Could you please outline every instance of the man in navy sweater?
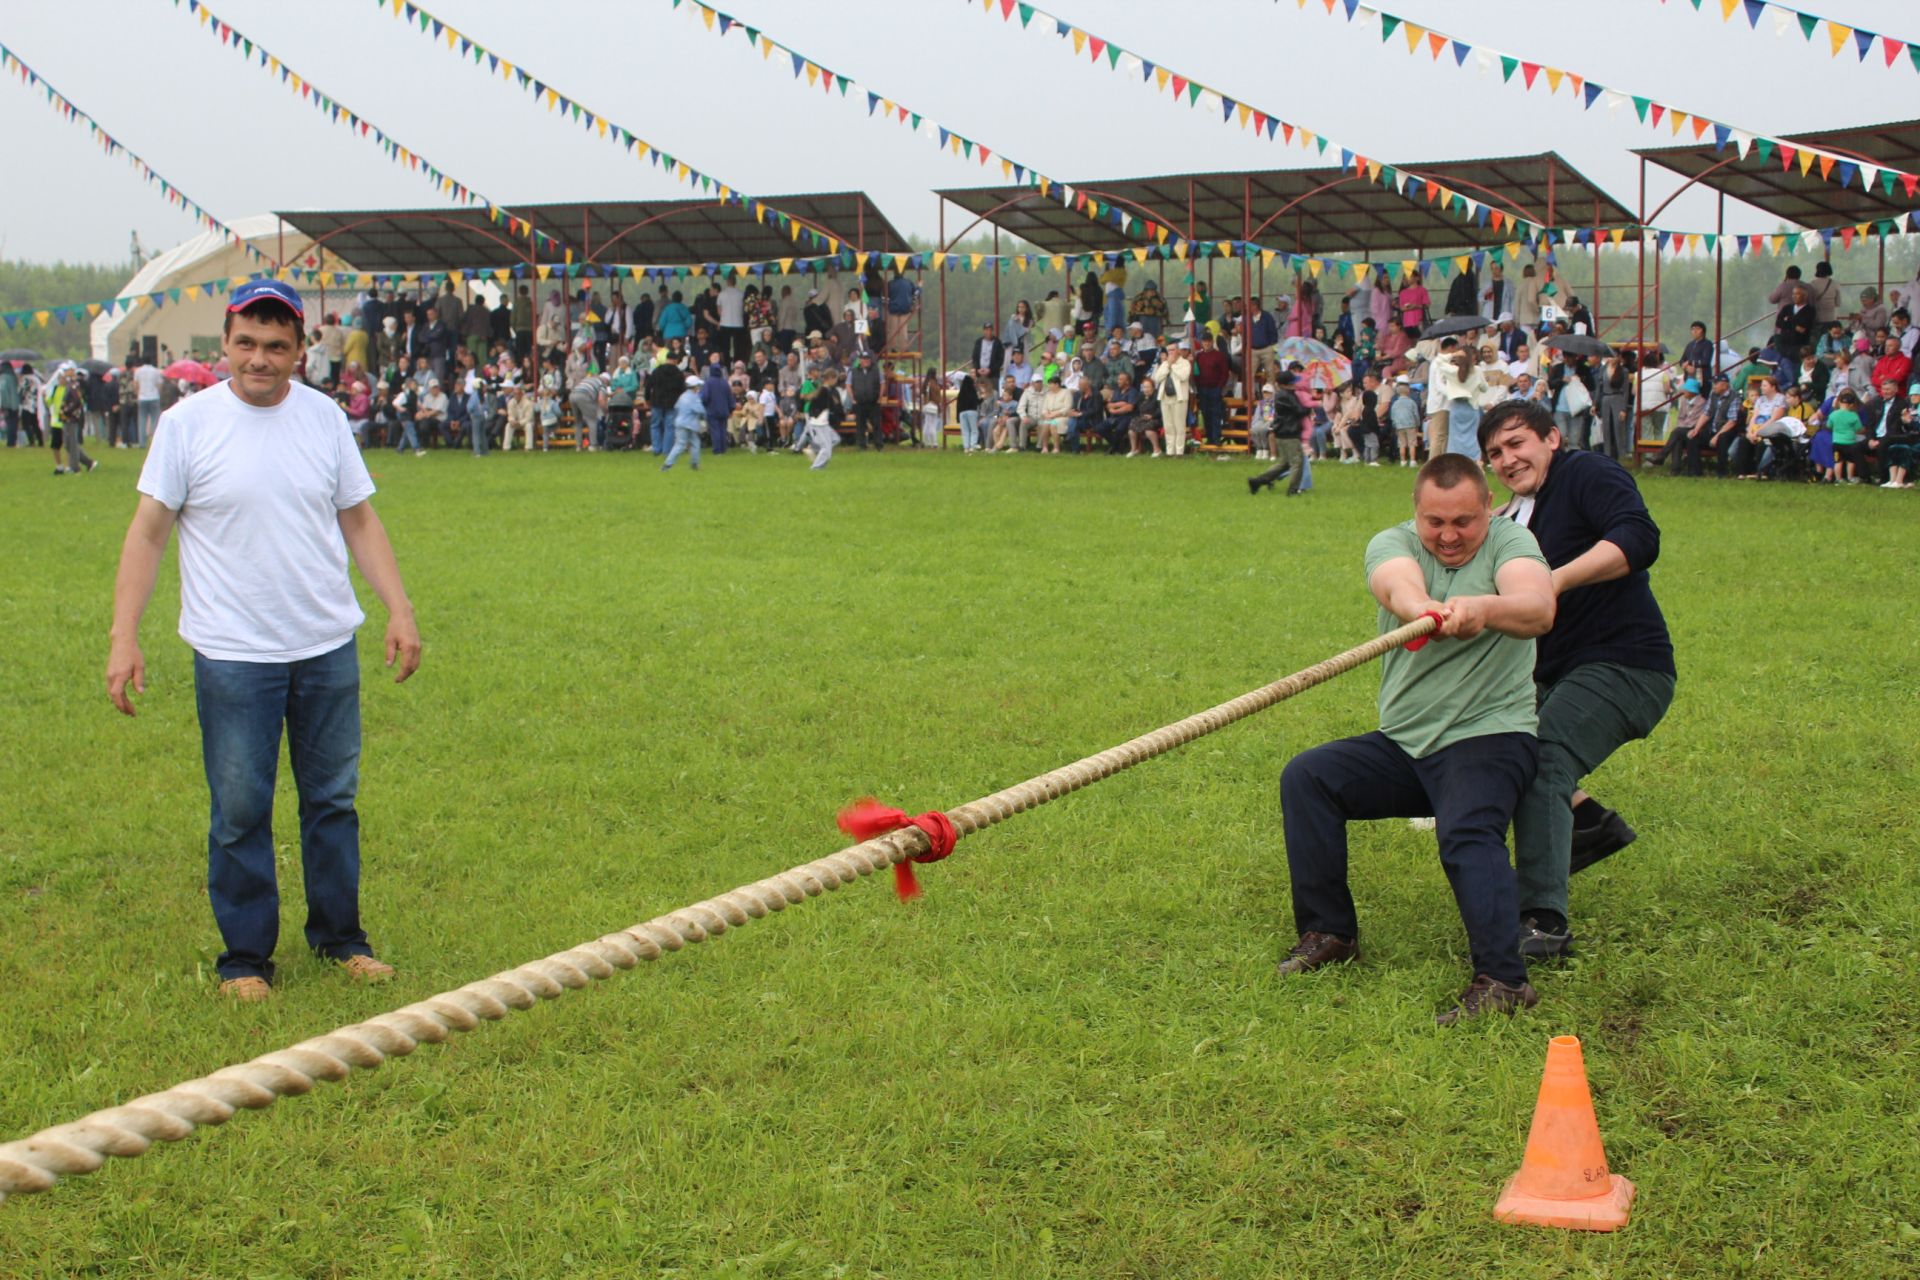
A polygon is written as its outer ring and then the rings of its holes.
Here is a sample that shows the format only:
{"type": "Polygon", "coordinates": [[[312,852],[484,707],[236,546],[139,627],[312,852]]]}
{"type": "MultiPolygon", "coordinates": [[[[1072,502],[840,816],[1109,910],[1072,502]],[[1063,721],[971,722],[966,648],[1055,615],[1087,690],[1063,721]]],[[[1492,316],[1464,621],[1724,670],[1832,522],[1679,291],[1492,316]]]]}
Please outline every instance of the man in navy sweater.
{"type": "Polygon", "coordinates": [[[1636,834],[1618,815],[1577,791],[1578,784],[1625,743],[1648,736],[1671,704],[1676,680],[1673,647],[1646,572],[1659,554],[1659,531],[1627,470],[1600,454],[1564,451],[1551,412],[1531,401],[1508,401],[1488,410],[1478,429],[1483,456],[1514,497],[1505,514],[1533,532],[1550,567],[1557,600],[1555,625],[1537,643],[1535,682],[1539,698],[1539,768],[1513,819],[1523,954],[1532,959],[1566,954],[1574,940],[1567,919],[1569,875],[1630,844],[1636,834]]]}

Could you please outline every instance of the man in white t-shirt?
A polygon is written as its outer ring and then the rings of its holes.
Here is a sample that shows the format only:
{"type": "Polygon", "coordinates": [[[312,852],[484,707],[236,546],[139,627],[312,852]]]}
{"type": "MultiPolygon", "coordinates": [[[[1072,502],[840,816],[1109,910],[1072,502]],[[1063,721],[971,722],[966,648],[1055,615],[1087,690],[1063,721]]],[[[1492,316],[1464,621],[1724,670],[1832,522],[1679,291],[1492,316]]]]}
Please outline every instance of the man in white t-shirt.
{"type": "Polygon", "coordinates": [[[718,318],[718,343],[729,365],[734,361],[747,359],[749,346],[744,309],[744,292],[733,279],[729,278],[720,289],[715,301],[718,318]]]}
{"type": "Polygon", "coordinates": [[[225,946],[218,960],[221,993],[246,1002],[269,998],[280,917],[271,818],[283,725],[299,797],[307,945],[360,981],[385,981],[395,971],[374,957],[359,918],[359,831],[355,800],[360,752],[359,665],[354,632],[364,620],[348,576],[348,554],[388,609],[385,656],[403,682],[420,663],[420,638],[389,540],[369,500],[375,490],[341,409],[320,391],[291,381],[304,336],[300,298],[284,283],[259,279],[232,292],[222,342],[233,376],[165,413],[137,484],[141,497],[124,543],[116,582],[106,691],[120,712],[134,714],[128,691],[146,692],[138,630],[169,535],[180,530],[181,635],[194,650],[195,690],[211,801],[208,891],[225,946]]]}
{"type": "Polygon", "coordinates": [[[142,363],[133,370],[132,375],[137,391],[136,444],[151,441],[160,416],[162,386],[166,380],[156,363],[142,363]]]}

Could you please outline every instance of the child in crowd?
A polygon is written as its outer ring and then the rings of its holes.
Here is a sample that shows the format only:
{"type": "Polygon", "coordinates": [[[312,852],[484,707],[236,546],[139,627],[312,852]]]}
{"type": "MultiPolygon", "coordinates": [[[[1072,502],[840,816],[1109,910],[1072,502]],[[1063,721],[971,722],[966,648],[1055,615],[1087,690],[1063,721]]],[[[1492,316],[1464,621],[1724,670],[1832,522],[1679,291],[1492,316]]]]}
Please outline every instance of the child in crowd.
{"type": "Polygon", "coordinates": [[[1250,422],[1249,433],[1252,455],[1255,460],[1271,460],[1273,456],[1273,438],[1275,427],[1277,387],[1272,383],[1263,385],[1261,398],[1255,405],[1250,422]]]}
{"type": "Polygon", "coordinates": [[[1388,411],[1389,426],[1394,431],[1400,465],[1407,467],[1417,466],[1421,421],[1420,409],[1414,397],[1410,380],[1405,374],[1397,376],[1389,386],[1392,396],[1388,411]]]}

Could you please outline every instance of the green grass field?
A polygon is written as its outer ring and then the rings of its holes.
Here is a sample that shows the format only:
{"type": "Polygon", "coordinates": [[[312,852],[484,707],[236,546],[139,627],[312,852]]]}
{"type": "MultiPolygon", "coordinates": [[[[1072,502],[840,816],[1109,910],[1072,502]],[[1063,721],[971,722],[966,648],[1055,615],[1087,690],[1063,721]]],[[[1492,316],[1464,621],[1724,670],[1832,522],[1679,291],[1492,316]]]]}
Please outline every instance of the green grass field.
{"type": "MultiPolygon", "coordinates": [[[[1360,671],[1175,753],[966,840],[906,907],[879,876],[447,1044],[0,1207],[0,1276],[682,1276],[686,1277],[1911,1276],[1920,1268],[1920,822],[1915,819],[1916,516],[1911,494],[1651,479],[1644,486],[1666,538],[1654,582],[1673,626],[1683,675],[1673,713],[1590,782],[1640,829],[1638,845],[1574,883],[1578,959],[1540,975],[1536,1012],[1439,1033],[1429,1015],[1466,980],[1464,939],[1428,836],[1385,822],[1355,833],[1366,963],[1283,986],[1272,964],[1293,939],[1277,801],[1278,770],[1301,747],[1371,727],[1377,675],[1360,671]],[[1611,1163],[1641,1190],[1627,1231],[1587,1237],[1493,1224],[1492,1201],[1519,1161],[1549,1035],[1581,1035],[1611,1163]]],[[[914,810],[955,805],[1239,693],[1367,638],[1375,617],[1358,569],[1365,538],[1407,512],[1410,472],[1325,466],[1308,498],[1247,497],[1244,463],[846,454],[815,476],[797,458],[734,455],[664,477],[635,455],[376,458],[379,498],[427,638],[423,669],[404,687],[378,678],[379,604],[365,633],[364,913],[398,985],[356,989],[300,951],[297,828],[282,764],[283,982],[269,1007],[228,1007],[211,995],[215,933],[203,892],[206,797],[171,554],[143,634],[151,683],[137,722],[115,715],[101,689],[112,578],[139,458],[108,450],[96,475],[53,479],[45,453],[0,453],[6,784],[0,807],[0,1140],[12,1139],[585,940],[839,848],[835,808],[866,792],[914,810]]]]}

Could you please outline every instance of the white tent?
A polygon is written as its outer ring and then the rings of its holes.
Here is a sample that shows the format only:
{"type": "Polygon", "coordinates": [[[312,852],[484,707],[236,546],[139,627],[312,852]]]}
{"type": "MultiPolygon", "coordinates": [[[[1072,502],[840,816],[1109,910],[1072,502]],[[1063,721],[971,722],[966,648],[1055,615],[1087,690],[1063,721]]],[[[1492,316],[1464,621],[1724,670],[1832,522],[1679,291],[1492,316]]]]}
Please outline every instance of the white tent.
{"type": "MultiPolygon", "coordinates": [[[[91,326],[91,351],[95,358],[115,360],[150,334],[177,358],[187,356],[201,339],[204,346],[217,344],[224,316],[225,294],[199,296],[156,304],[144,295],[231,280],[260,272],[268,265],[251,257],[222,234],[208,230],[150,259],[119,292],[120,296],[141,296],[132,310],[98,315],[91,326]]],[[[290,266],[305,266],[311,243],[308,237],[286,226],[272,213],[235,219],[230,225],[270,262],[283,259],[290,266]]],[[[321,292],[311,284],[299,285],[310,317],[319,314],[321,292]]],[[[327,306],[337,311],[352,300],[351,291],[332,291],[325,300],[327,306]]],[[[327,269],[350,270],[336,259],[328,258],[327,269]]]]}

